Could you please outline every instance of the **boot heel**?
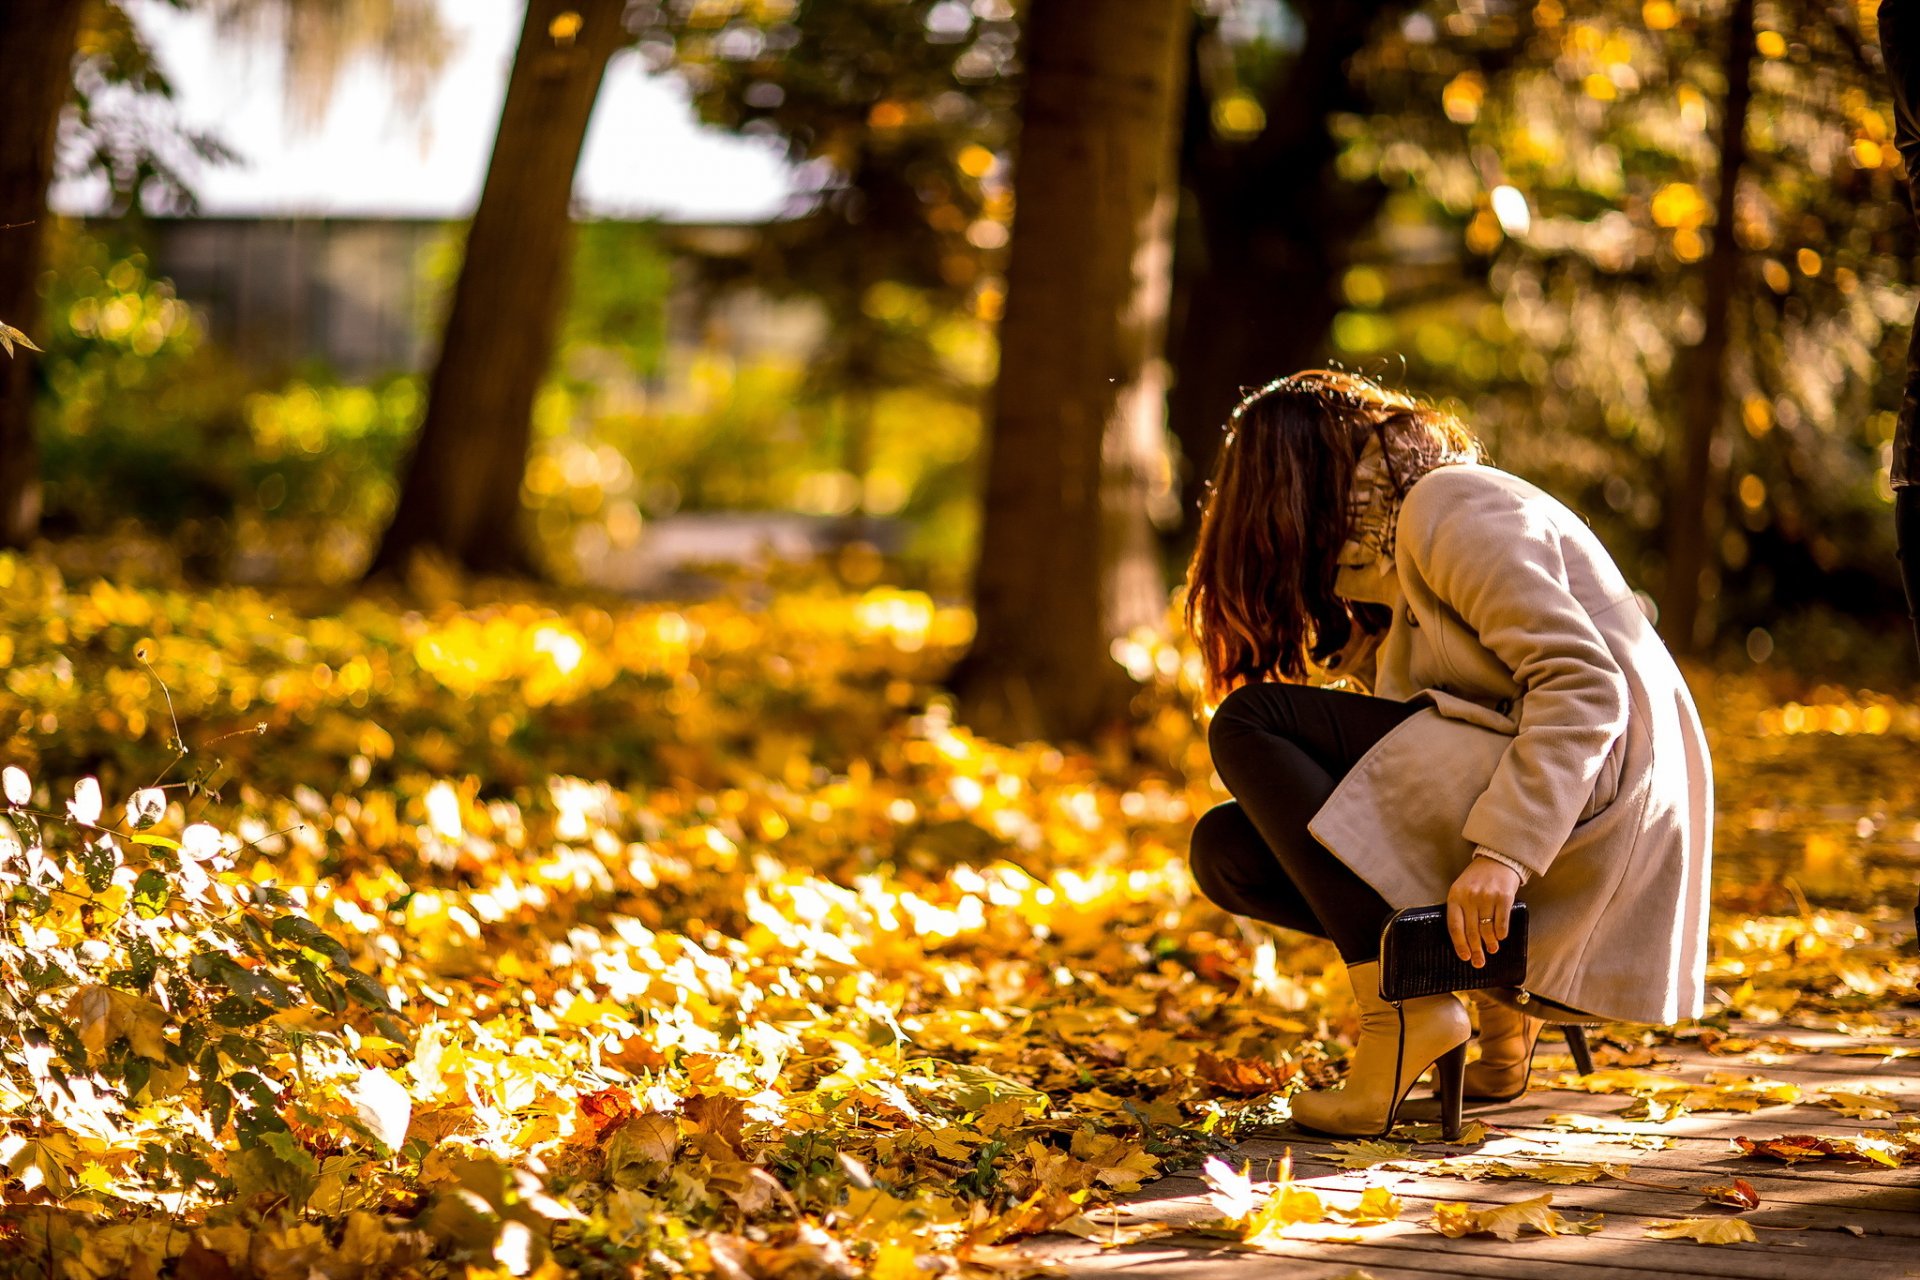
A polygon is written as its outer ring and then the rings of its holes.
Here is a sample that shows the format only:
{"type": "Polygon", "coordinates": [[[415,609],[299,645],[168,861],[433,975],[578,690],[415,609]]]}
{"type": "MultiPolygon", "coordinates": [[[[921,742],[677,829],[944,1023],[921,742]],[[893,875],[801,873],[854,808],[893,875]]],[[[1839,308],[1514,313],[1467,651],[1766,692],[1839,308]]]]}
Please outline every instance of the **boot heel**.
{"type": "Polygon", "coordinates": [[[1566,1024],[1561,1027],[1570,1054],[1580,1075],[1590,1075],[1595,1071],[1590,1048],[1584,1028],[1578,1025],[1566,1024]]]}
{"type": "Polygon", "coordinates": [[[1465,1067],[1467,1045],[1463,1043],[1440,1057],[1436,1064],[1436,1093],[1441,1104],[1443,1140],[1450,1142],[1457,1140],[1461,1134],[1465,1067]]]}

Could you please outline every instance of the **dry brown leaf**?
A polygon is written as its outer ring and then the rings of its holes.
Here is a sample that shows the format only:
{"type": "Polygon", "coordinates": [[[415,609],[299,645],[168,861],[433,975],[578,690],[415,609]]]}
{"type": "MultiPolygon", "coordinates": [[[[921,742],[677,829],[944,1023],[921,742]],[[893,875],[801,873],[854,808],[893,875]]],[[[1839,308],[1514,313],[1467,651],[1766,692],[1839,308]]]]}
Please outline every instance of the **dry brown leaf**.
{"type": "Polygon", "coordinates": [[[1644,1233],[1647,1238],[1666,1240],[1684,1239],[1703,1244],[1724,1245],[1743,1243],[1757,1243],[1758,1239],[1752,1227],[1746,1220],[1736,1217],[1706,1218],[1694,1217],[1650,1227],[1644,1233]]]}
{"type": "Polygon", "coordinates": [[[1830,1107],[1846,1117],[1870,1120],[1889,1119],[1897,1108],[1891,1099],[1868,1090],[1848,1090],[1832,1089],[1823,1091],[1816,1101],[1819,1105],[1830,1107]]]}
{"type": "Polygon", "coordinates": [[[1490,1234],[1505,1241],[1515,1241],[1525,1229],[1545,1235],[1590,1234],[1598,1231],[1602,1220],[1600,1215],[1576,1222],[1566,1218],[1551,1207],[1552,1195],[1548,1194],[1507,1205],[1478,1205],[1462,1202],[1440,1202],[1435,1205],[1431,1227],[1441,1234],[1453,1238],[1476,1234],[1490,1234]]]}
{"type": "Polygon", "coordinates": [[[1360,1226],[1377,1225],[1398,1220],[1405,1209],[1403,1201],[1383,1185],[1366,1188],[1357,1204],[1350,1207],[1335,1206],[1332,1211],[1333,1216],[1341,1221],[1360,1226]]]}
{"type": "Polygon", "coordinates": [[[1408,1158],[1412,1155],[1412,1145],[1376,1139],[1364,1139],[1356,1141],[1334,1143],[1334,1155],[1328,1158],[1331,1163],[1348,1170],[1362,1170],[1408,1158]]]}
{"type": "Polygon", "coordinates": [[[1298,1076],[1298,1067],[1292,1063],[1274,1064],[1261,1059],[1228,1057],[1201,1050],[1195,1060],[1195,1069],[1201,1079],[1221,1090],[1241,1096],[1252,1096],[1281,1091],[1298,1076]]]}
{"type": "Polygon", "coordinates": [[[1755,1188],[1746,1179],[1736,1178],[1729,1184],[1717,1184],[1704,1187],[1701,1193],[1709,1200],[1745,1210],[1757,1209],[1761,1203],[1761,1197],[1755,1188]]]}

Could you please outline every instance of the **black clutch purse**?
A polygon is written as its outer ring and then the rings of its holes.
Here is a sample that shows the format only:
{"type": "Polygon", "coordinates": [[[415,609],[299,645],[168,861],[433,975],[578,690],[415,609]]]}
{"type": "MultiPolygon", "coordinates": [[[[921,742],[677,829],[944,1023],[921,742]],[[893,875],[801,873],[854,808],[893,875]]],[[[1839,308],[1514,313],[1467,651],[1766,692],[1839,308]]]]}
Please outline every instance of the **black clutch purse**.
{"type": "Polygon", "coordinates": [[[1483,967],[1475,968],[1457,955],[1447,927],[1446,904],[1405,908],[1393,913],[1381,931],[1380,996],[1390,1002],[1453,992],[1492,988],[1521,988],[1526,981],[1528,946],[1528,916],[1525,902],[1515,902],[1511,908],[1508,936],[1500,942],[1499,952],[1487,956],[1483,967]]]}

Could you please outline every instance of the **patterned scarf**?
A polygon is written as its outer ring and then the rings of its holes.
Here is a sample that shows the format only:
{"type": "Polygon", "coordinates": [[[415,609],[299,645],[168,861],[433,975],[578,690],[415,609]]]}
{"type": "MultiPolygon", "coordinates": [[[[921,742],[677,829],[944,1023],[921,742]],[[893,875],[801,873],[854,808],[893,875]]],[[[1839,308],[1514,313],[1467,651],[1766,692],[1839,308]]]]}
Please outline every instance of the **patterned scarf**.
{"type": "Polygon", "coordinates": [[[1415,482],[1437,467],[1479,461],[1477,447],[1455,448],[1421,430],[1389,429],[1373,432],[1357,461],[1349,497],[1352,531],[1336,560],[1344,568],[1366,569],[1394,559],[1398,515],[1405,494],[1415,482]]]}

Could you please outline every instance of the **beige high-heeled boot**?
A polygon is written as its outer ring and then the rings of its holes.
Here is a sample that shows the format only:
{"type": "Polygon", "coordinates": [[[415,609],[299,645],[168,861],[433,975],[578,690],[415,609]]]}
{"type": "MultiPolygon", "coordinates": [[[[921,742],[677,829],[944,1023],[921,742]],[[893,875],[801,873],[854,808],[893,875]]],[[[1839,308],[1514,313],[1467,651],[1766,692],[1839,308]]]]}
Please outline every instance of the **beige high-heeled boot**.
{"type": "Polygon", "coordinates": [[[1350,965],[1348,973],[1361,1014],[1361,1032],[1352,1055],[1347,1079],[1341,1088],[1305,1092],[1292,1098],[1292,1116],[1296,1125],[1322,1133],[1341,1136],[1374,1136],[1389,1133],[1402,1102],[1429,1066],[1438,1066],[1444,1130],[1449,1138],[1459,1135],[1462,1071],[1471,1025],[1464,1003],[1453,994],[1412,999],[1397,1007],[1379,996],[1379,963],[1350,965]]]}
{"type": "Polygon", "coordinates": [[[1465,1067],[1464,1096],[1479,1101],[1509,1102],[1523,1096],[1529,1088],[1532,1057],[1546,1021],[1526,1014],[1480,991],[1472,994],[1479,1019],[1480,1058],[1465,1067]]]}

